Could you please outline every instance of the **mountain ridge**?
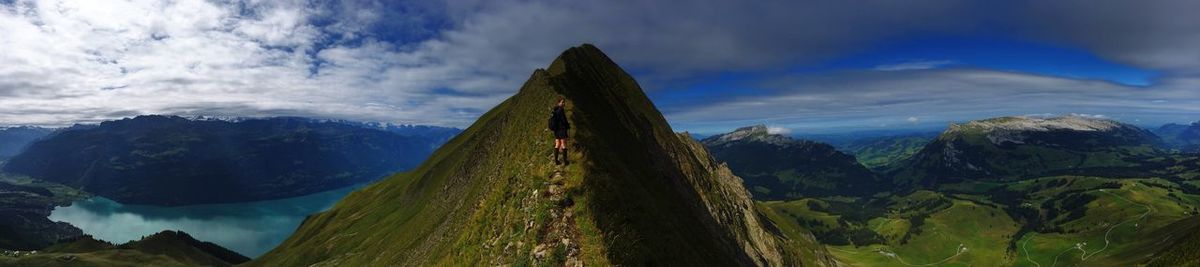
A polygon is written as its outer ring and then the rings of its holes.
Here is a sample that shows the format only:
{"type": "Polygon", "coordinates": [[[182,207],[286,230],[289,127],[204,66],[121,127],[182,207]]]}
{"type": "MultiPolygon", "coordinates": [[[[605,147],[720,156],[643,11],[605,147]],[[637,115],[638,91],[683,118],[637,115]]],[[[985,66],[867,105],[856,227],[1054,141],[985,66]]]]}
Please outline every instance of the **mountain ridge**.
{"type": "Polygon", "coordinates": [[[31,143],[52,133],[54,129],[30,126],[19,126],[15,127],[8,127],[0,128],[0,164],[8,158],[16,155],[31,143]]]}
{"type": "Polygon", "coordinates": [[[547,69],[536,70],[517,93],[490,110],[413,171],[394,176],[352,194],[328,211],[311,217],[284,244],[253,262],[249,266],[332,264],[367,265],[519,265],[531,264],[578,265],[716,264],[727,265],[834,264],[815,239],[788,239],[760,213],[737,177],[706,154],[702,146],[685,133],[675,133],[632,78],[595,47],[587,44],[564,51],[547,69]],[[544,129],[548,108],[560,94],[568,100],[568,117],[572,123],[571,166],[554,166],[550,161],[551,137],[544,129]]]}

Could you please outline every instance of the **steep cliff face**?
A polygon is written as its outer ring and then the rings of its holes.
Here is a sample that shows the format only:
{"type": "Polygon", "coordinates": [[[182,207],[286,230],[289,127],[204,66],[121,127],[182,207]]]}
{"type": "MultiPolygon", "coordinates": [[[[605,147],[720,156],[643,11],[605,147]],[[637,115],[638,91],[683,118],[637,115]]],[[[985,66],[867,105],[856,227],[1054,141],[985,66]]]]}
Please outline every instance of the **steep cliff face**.
{"type": "Polygon", "coordinates": [[[832,259],[810,238],[788,238],[759,212],[738,177],[709,155],[703,146],[684,134],[675,134],[635,81],[591,44],[568,49],[545,70],[536,70],[519,92],[491,110],[411,173],[398,174],[348,196],[330,211],[310,217],[290,239],[250,265],[292,266],[318,264],[371,265],[480,265],[484,264],[621,265],[832,265],[832,259]],[[550,105],[561,95],[568,100],[568,117],[572,124],[571,165],[555,166],[551,159],[552,138],[545,128],[550,105]]]}

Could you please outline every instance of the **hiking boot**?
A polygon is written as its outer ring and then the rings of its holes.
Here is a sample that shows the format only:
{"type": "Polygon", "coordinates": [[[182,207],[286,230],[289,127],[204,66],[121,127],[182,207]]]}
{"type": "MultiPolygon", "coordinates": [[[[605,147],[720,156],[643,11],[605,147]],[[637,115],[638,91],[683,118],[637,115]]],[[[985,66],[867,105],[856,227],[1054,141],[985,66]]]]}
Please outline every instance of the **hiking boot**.
{"type": "Polygon", "coordinates": [[[560,165],[562,164],[559,158],[560,150],[556,148],[554,151],[554,159],[555,165],[560,165]]]}
{"type": "Polygon", "coordinates": [[[568,159],[569,157],[566,147],[562,149],[563,159],[563,165],[569,165],[570,163],[568,159]]]}

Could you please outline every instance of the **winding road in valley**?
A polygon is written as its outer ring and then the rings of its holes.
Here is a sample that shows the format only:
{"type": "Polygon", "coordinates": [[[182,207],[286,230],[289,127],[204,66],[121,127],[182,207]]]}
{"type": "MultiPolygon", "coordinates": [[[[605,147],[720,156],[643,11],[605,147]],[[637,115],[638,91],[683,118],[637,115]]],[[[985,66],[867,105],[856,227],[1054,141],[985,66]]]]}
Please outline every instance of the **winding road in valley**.
{"type": "Polygon", "coordinates": [[[968,251],[968,248],[964,244],[960,243],[956,253],[942,260],[936,262],[923,264],[912,264],[905,261],[897,254],[893,251],[880,249],[876,251],[888,257],[896,259],[899,262],[907,266],[932,266],[944,263],[953,259],[968,251]]]}
{"type": "MultiPolygon", "coordinates": [[[[1133,201],[1103,189],[1097,191],[1111,195],[1126,202],[1145,208],[1147,210],[1140,215],[1113,225],[1106,230],[1104,236],[1104,246],[1097,250],[1089,253],[1085,248],[1087,242],[1078,242],[1072,247],[1064,250],[1056,255],[1050,267],[1056,266],[1058,261],[1061,256],[1072,250],[1079,250],[1081,253],[1080,257],[1081,261],[1085,261],[1094,256],[1107,249],[1111,243],[1110,236],[1113,230],[1119,226],[1132,222],[1142,220],[1154,211],[1153,207],[1133,201]]],[[[1022,247],[1026,255],[1026,259],[1031,262],[1040,267],[1041,265],[1032,259],[1031,255],[1028,251],[1027,247],[1029,239],[1027,239],[1022,247]]],[[[1138,183],[1134,183],[1133,186],[1138,186],[1138,183]]],[[[1140,225],[1135,224],[1135,228],[1140,225]]]]}

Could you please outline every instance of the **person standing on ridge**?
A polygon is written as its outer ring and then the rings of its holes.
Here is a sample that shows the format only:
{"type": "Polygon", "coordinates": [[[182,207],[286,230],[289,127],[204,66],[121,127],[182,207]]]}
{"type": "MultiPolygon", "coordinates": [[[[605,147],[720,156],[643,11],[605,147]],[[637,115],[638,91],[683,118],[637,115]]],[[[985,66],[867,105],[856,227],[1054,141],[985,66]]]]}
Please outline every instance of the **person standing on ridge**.
{"type": "Polygon", "coordinates": [[[563,164],[569,164],[567,157],[566,142],[568,138],[568,130],[571,128],[565,113],[565,99],[563,96],[559,96],[557,103],[552,108],[551,114],[548,127],[553,133],[555,140],[554,160],[556,165],[563,164]],[[559,155],[562,154],[562,159],[560,162],[559,155]]]}

